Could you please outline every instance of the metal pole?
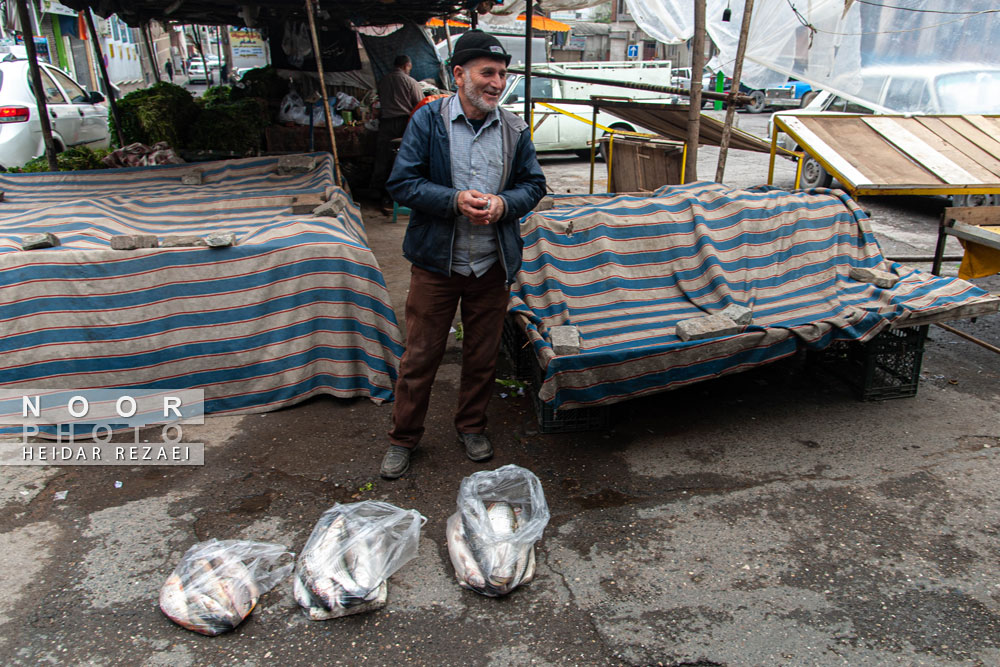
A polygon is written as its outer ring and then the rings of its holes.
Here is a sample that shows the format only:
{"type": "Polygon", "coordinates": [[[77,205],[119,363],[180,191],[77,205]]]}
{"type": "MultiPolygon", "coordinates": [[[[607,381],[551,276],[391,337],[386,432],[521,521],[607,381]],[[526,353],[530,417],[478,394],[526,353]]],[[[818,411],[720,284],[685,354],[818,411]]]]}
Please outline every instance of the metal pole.
{"type": "Polygon", "coordinates": [[[700,121],[701,103],[703,82],[706,0],[695,0],[693,48],[692,59],[691,93],[688,116],[687,157],[686,165],[685,182],[689,183],[697,180],[697,161],[700,138],[700,121]]]}
{"type": "MultiPolygon", "coordinates": [[[[740,86],[741,75],[748,37],[754,0],[744,0],[744,11],[734,67],[731,89],[738,91],[740,86]]],[[[715,181],[721,183],[723,180],[736,105],[731,103],[727,107],[720,145],[715,181]]]]}
{"type": "Polygon", "coordinates": [[[35,95],[48,164],[50,171],[59,171],[56,155],[55,143],[53,139],[41,76],[41,72],[34,43],[34,31],[27,5],[26,0],[16,0],[18,15],[22,28],[26,52],[29,62],[30,73],[35,95]]]}
{"type": "Polygon", "coordinates": [[[216,26],[217,32],[217,52],[219,64],[220,85],[226,85],[228,76],[228,68],[223,67],[222,37],[222,26],[216,26]],[[223,77],[223,71],[227,71],[227,77],[223,77]]]}
{"type": "MultiPolygon", "coordinates": [[[[693,91],[688,89],[677,87],[626,81],[611,81],[603,79],[573,75],[551,73],[547,71],[541,71],[532,74],[535,77],[612,86],[632,89],[678,95],[690,96],[693,91]]],[[[720,93],[703,90],[701,94],[703,99],[721,100],[728,103],[733,102],[741,105],[751,102],[751,98],[747,95],[730,93],[720,93]]],[[[512,74],[525,74],[525,70],[517,67],[509,67],[508,72],[512,74]]]]}
{"type": "Polygon", "coordinates": [[[595,99],[593,107],[593,120],[591,124],[592,129],[591,142],[590,169],[590,176],[589,193],[593,195],[594,189],[595,167],[597,145],[596,140],[596,134],[598,110],[598,104],[595,99]]]}
{"type": "Polygon", "coordinates": [[[329,132],[331,144],[331,151],[334,159],[335,179],[338,185],[347,190],[347,185],[343,180],[338,159],[334,128],[332,122],[332,114],[325,82],[325,78],[322,61],[322,56],[316,28],[314,12],[314,0],[306,0],[306,11],[310,27],[313,50],[316,61],[327,126],[329,132]]]}
{"type": "Polygon", "coordinates": [[[93,45],[96,50],[99,69],[107,97],[114,122],[119,147],[124,147],[121,125],[118,112],[117,103],[114,96],[104,59],[103,51],[95,26],[91,10],[88,7],[83,10],[93,45]]]}
{"type": "Polygon", "coordinates": [[[532,64],[532,34],[533,6],[534,0],[527,0],[525,18],[525,68],[524,107],[525,119],[530,118],[531,101],[532,97],[531,88],[531,84],[532,76],[531,72],[532,64]]]}

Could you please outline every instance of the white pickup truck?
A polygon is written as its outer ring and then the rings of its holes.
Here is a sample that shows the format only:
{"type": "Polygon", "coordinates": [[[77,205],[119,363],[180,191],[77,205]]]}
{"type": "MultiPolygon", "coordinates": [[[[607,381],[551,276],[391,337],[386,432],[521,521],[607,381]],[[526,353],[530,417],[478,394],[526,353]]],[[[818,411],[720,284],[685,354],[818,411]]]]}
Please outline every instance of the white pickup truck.
{"type": "MultiPolygon", "coordinates": [[[[638,82],[671,87],[671,61],[629,61],[625,62],[595,62],[543,63],[532,67],[532,99],[542,98],[588,100],[593,95],[670,103],[683,103],[678,97],[664,93],[631,89],[618,86],[575,82],[546,78],[540,74],[550,73],[615,81],[638,82]]],[[[590,157],[591,124],[535,104],[533,141],[538,152],[571,151],[590,157]]],[[[524,75],[516,74],[509,77],[501,102],[505,109],[523,116],[524,110],[524,75]]],[[[601,112],[597,118],[598,125],[630,131],[649,132],[646,128],[637,127],[612,115],[601,112]]],[[[589,105],[553,104],[559,108],[591,121],[594,109],[589,105]]],[[[596,137],[601,138],[607,132],[598,129],[596,137]]]]}

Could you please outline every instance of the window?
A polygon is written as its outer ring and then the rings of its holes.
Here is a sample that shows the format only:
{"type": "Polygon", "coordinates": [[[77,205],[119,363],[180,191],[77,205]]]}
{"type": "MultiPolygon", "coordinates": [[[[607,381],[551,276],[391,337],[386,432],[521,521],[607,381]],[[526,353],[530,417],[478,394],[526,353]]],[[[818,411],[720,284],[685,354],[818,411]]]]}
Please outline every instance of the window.
{"type": "Polygon", "coordinates": [[[930,108],[930,95],[927,83],[925,79],[893,77],[889,82],[883,105],[891,110],[900,112],[917,111],[936,111],[930,108]]]}
{"type": "Polygon", "coordinates": [[[1000,70],[972,71],[949,74],[939,77],[936,82],[937,95],[942,107],[941,111],[947,113],[980,114],[993,114],[1000,108],[1000,70]]]}
{"type": "Polygon", "coordinates": [[[44,91],[47,104],[67,104],[66,100],[62,93],[56,85],[45,68],[40,68],[44,91]]]}
{"type": "Polygon", "coordinates": [[[835,95],[826,110],[830,111],[841,112],[856,114],[869,114],[873,113],[871,109],[862,105],[853,102],[835,95]]]}
{"type": "Polygon", "coordinates": [[[89,96],[85,90],[61,71],[51,70],[50,72],[57,82],[61,85],[63,89],[70,98],[71,102],[75,104],[89,103],[89,96]]]}
{"type": "MultiPolygon", "coordinates": [[[[532,77],[532,98],[553,98],[552,85],[552,80],[538,77],[532,77]]],[[[520,77],[511,95],[506,99],[506,103],[511,103],[524,99],[525,79],[520,77]]]]}

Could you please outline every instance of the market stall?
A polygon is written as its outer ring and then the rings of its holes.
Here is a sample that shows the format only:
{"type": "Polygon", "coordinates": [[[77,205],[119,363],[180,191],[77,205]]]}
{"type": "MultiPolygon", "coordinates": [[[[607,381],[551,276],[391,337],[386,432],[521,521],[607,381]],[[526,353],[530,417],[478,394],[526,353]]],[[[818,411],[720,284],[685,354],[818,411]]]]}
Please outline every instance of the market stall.
{"type": "MultiPolygon", "coordinates": [[[[819,351],[838,341],[868,342],[884,332],[996,312],[1000,299],[963,280],[939,277],[884,260],[863,211],[843,192],[822,189],[792,193],[774,189],[733,190],[716,183],[698,182],[681,186],[665,186],[649,197],[599,195],[554,197],[554,207],[528,215],[524,221],[524,264],[512,293],[511,312],[530,344],[540,371],[540,399],[553,410],[601,406],[735,372],[788,357],[802,346],[819,351]],[[712,335],[684,338],[680,323],[722,313],[729,305],[745,309],[748,321],[712,335]],[[558,354],[552,330],[565,326],[576,328],[578,347],[558,354]]],[[[902,389],[916,391],[913,365],[902,389]]],[[[922,332],[905,340],[922,342],[922,332]]]]}
{"type": "Polygon", "coordinates": [[[208,414],[271,411],[319,394],[389,400],[403,346],[381,270],[369,246],[358,208],[334,182],[333,160],[328,152],[288,159],[276,157],[88,172],[0,175],[0,186],[5,192],[0,231],[0,385],[7,387],[93,387],[204,388],[208,414]],[[136,235],[155,238],[153,246],[130,250],[112,250],[112,237],[136,235]],[[21,250],[31,233],[50,233],[59,240],[57,247],[21,250]],[[205,247],[210,234],[234,234],[235,245],[205,247]]]}

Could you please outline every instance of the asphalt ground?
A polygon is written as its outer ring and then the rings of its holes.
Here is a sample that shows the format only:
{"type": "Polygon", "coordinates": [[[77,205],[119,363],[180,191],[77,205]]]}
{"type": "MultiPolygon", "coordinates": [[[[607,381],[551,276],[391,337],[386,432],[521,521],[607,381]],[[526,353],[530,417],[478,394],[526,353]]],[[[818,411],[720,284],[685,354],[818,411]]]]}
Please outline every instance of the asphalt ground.
{"type": "MultiPolygon", "coordinates": [[[[466,459],[450,425],[459,374],[460,342],[451,339],[432,397],[426,435],[405,478],[388,483],[377,476],[392,406],[324,397],[275,413],[208,419],[205,425],[185,428],[185,440],[206,443],[206,465],[198,467],[7,467],[0,470],[0,572],[0,659],[4,664],[193,665],[357,665],[1000,665],[1000,502],[997,498],[1000,388],[997,356],[941,330],[931,329],[916,397],[861,403],[841,380],[811,368],[800,358],[619,405],[607,430],[542,435],[529,398],[496,393],[488,414],[497,456],[483,465],[466,459]],[[299,552],[319,515],[331,504],[381,499],[426,515],[418,555],[391,578],[386,609],[325,622],[308,621],[293,602],[290,580],[282,581],[235,632],[209,639],[173,625],[157,608],[158,589],[190,544],[210,538],[272,540],[299,552]],[[537,580],[501,599],[486,598],[457,587],[443,535],[462,477],[509,463],[531,469],[542,481],[552,518],[537,548],[537,580]]],[[[932,248],[942,200],[863,199],[885,253],[914,254],[932,248]]],[[[366,204],[364,220],[401,321],[410,268],[399,252],[405,228],[366,204]]],[[[541,160],[552,187],[584,191],[590,164],[569,156],[545,156],[541,160]]],[[[740,187],[764,182],[766,157],[732,152],[725,182],[740,187]]],[[[1000,346],[998,317],[959,325],[1000,346]]],[[[713,150],[701,150],[701,176],[714,176],[713,150]]],[[[779,164],[777,185],[790,186],[794,168],[779,164]]],[[[763,116],[739,116],[744,127],[764,122],[763,116]]],[[[155,441],[160,433],[150,429],[140,437],[155,441]]]]}

